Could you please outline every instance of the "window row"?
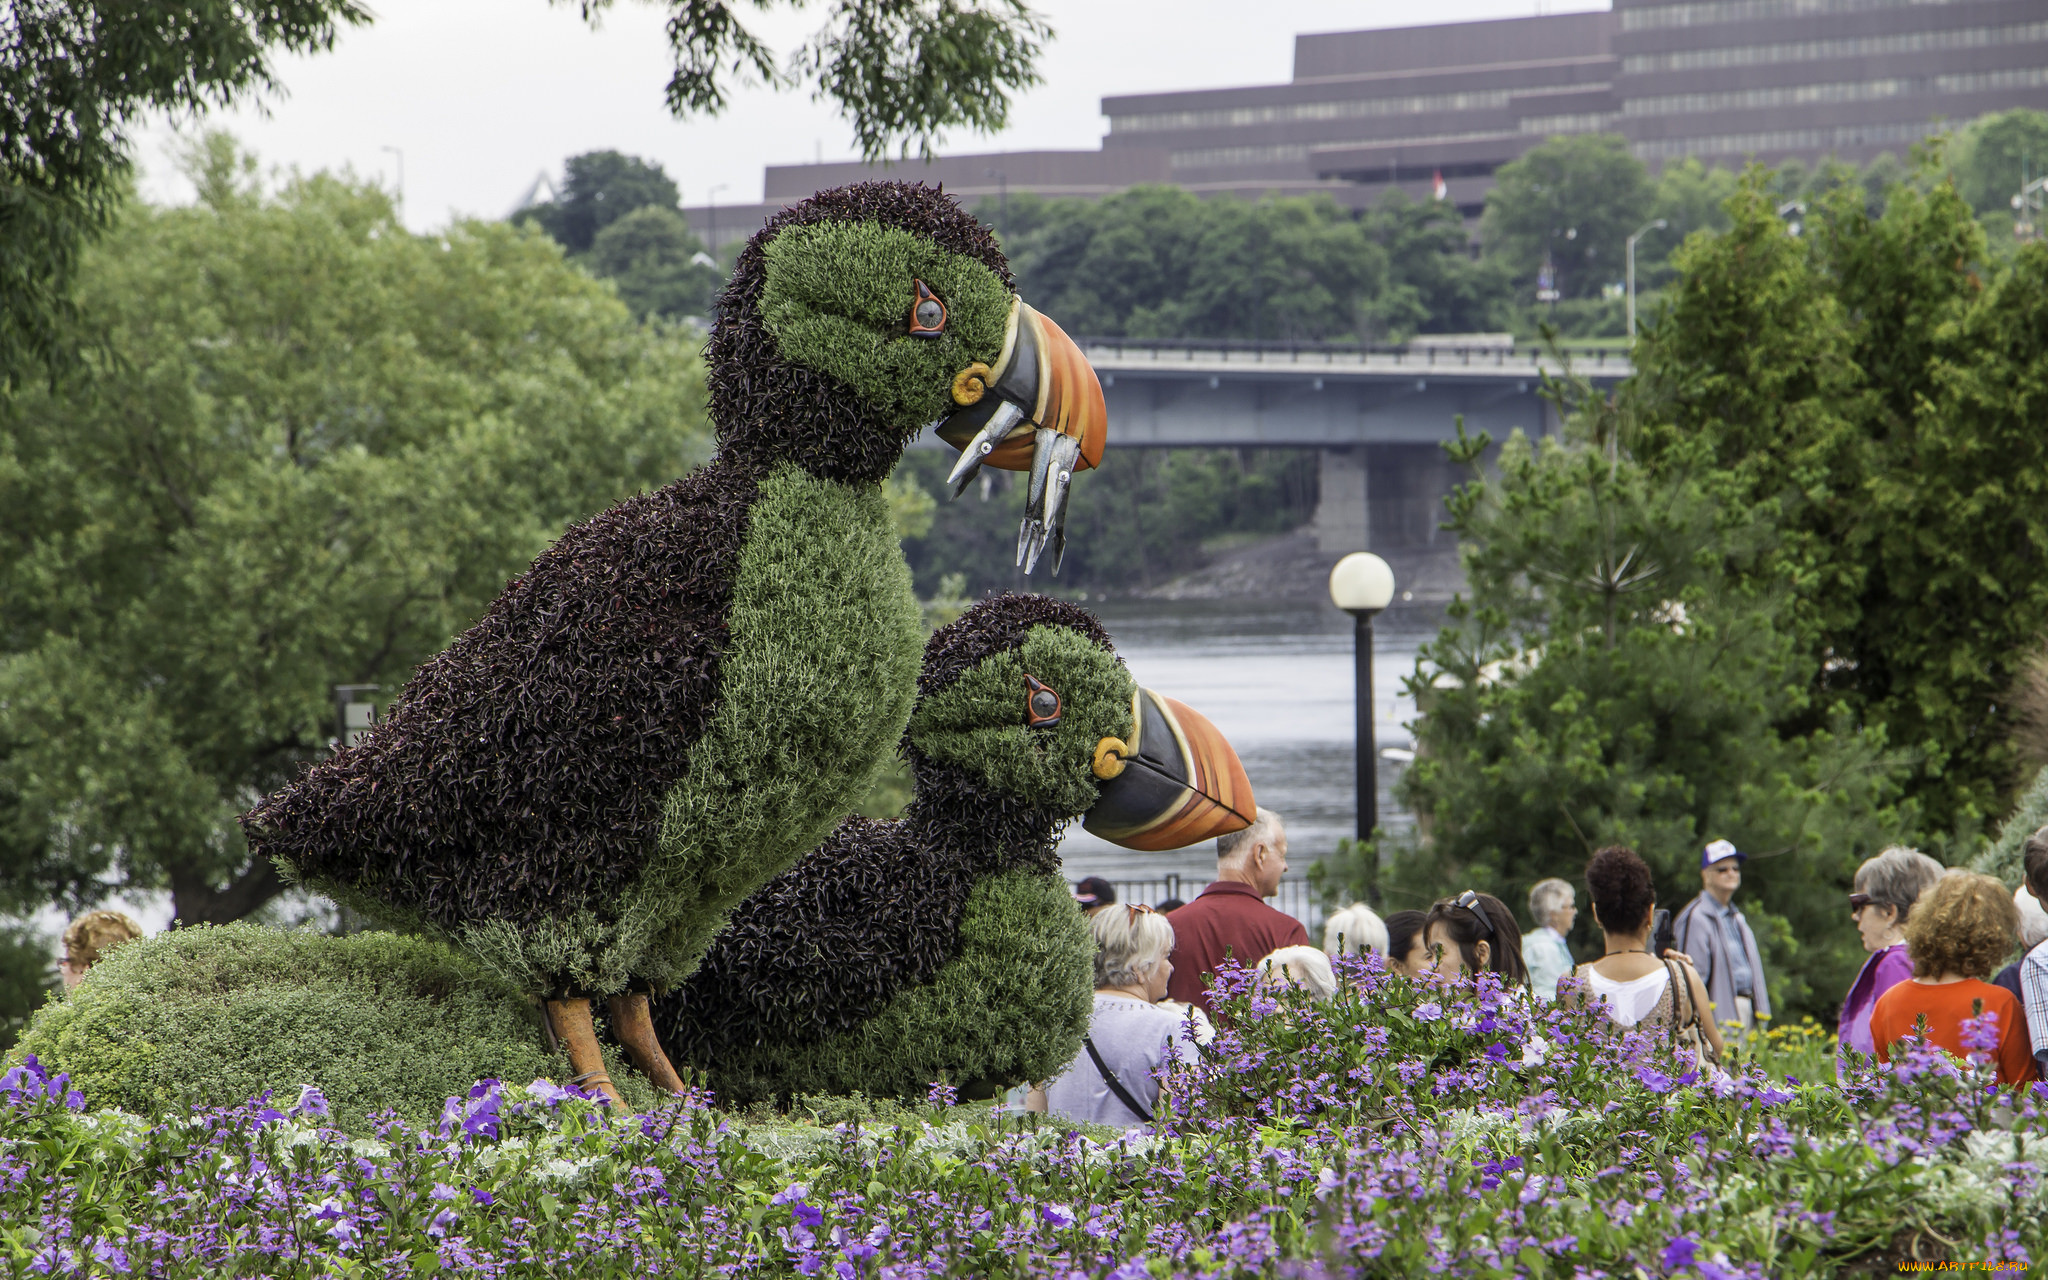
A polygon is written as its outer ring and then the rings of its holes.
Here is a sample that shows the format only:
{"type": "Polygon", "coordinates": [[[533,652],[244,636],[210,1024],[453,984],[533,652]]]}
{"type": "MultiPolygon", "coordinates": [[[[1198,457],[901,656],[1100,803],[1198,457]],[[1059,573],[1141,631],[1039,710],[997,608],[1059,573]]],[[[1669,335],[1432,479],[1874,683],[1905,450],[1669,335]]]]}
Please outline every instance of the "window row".
{"type": "Polygon", "coordinates": [[[2035,67],[1929,76],[1905,77],[1860,82],[1820,84],[1625,99],[1622,112],[1628,116],[1691,114],[1720,110],[1754,109],[1876,100],[1915,95],[1972,93],[2048,86],[2048,68],[2035,67]]]}
{"type": "Polygon", "coordinates": [[[1871,11],[1969,2],[1969,0],[1689,0],[1689,2],[1628,8],[1622,11],[1622,30],[1630,31],[1711,25],[1742,21],[1871,11]]]}
{"type": "MultiPolygon", "coordinates": [[[[1328,101],[1251,107],[1134,114],[1110,117],[1111,133],[1155,132],[1224,127],[1236,127],[1279,122],[1337,119],[1495,108],[1506,105],[1511,97],[1526,95],[1529,91],[1485,90],[1343,101],[1328,101]]],[[[1569,86],[1574,92],[1582,86],[1569,86]]]]}
{"type": "Polygon", "coordinates": [[[1843,147],[1911,142],[1951,127],[1947,122],[1921,122],[1717,135],[1636,142],[1631,148],[1636,156],[1644,161],[1688,156],[1741,155],[1786,151],[1829,150],[1843,147]]]}
{"type": "Polygon", "coordinates": [[[1928,52],[2021,44],[2048,39],[2048,21],[1997,27],[1974,27],[1878,36],[1850,37],[1777,44],[1710,48],[1631,56],[1622,59],[1622,73],[1630,75],[1903,53],[1928,52]]]}

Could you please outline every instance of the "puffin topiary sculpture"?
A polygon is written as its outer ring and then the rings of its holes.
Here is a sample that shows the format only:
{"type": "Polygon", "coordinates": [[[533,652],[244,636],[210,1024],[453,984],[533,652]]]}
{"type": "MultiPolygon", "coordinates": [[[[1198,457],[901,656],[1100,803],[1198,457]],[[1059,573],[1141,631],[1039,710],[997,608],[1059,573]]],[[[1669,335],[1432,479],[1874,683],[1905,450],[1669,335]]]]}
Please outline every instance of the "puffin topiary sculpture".
{"type": "Polygon", "coordinates": [[[572,527],[499,596],[482,620],[418,670],[372,732],[266,800],[243,819],[253,849],[299,880],[380,921],[446,939],[541,999],[583,1082],[612,1092],[595,1039],[590,998],[609,996],[615,1031],[657,1086],[681,1087],[652,1032],[646,995],[686,979],[734,905],[824,839],[870,783],[903,729],[914,692],[921,619],[880,488],[910,439],[926,424],[968,418],[979,465],[1035,466],[1063,496],[1036,509],[1054,545],[1070,472],[1100,456],[1104,424],[1100,385],[1072,342],[1015,297],[1006,261],[988,233],[939,190],[916,184],[866,183],[822,193],[775,216],[748,243],[720,300],[706,359],[718,453],[705,468],[572,527]],[[1034,440],[1033,460],[997,452],[1018,431],[1034,440]]]}
{"type": "Polygon", "coordinates": [[[654,1003],[655,1024],[674,1060],[700,1072],[724,1103],[861,1091],[880,1096],[918,1096],[936,1079],[988,1091],[1059,1071],[1077,1054],[1090,1017],[1094,947],[1059,869],[1056,845],[1063,828],[1078,816],[1103,837],[1143,850],[1178,847],[1246,826],[1257,810],[1241,765],[1224,738],[1199,713],[1137,686],[1097,621],[1083,609],[1042,597],[1013,594],[981,602],[930,638],[902,752],[914,772],[915,792],[901,819],[849,818],[822,845],[742,903],[690,979],[654,1003]]]}

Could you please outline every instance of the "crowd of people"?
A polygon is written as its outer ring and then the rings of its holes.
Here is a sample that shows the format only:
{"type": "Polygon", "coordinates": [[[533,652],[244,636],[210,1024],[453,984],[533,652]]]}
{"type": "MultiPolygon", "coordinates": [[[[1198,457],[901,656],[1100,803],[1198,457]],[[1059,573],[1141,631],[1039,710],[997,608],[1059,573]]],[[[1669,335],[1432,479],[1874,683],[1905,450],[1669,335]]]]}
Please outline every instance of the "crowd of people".
{"type": "MultiPolygon", "coordinates": [[[[1329,915],[1320,947],[1310,945],[1303,923],[1269,905],[1288,866],[1285,823],[1263,808],[1250,828],[1218,840],[1217,877],[1190,903],[1118,904],[1114,885],[1093,876],[1075,886],[1098,947],[1094,1020],[1081,1052],[1066,1070],[1026,1096],[1026,1107],[1115,1126],[1148,1122],[1158,1103],[1158,1072],[1169,1058],[1190,1059],[1214,1035],[1208,987],[1227,958],[1257,968],[1260,981],[1300,987],[1319,999],[1336,995],[1339,980],[1330,956],[1371,951],[1414,980],[1447,980],[1487,971],[1531,1000],[1601,1006],[1620,1025],[1665,1027],[1705,1065],[1722,1060],[1730,1036],[1750,1032],[1772,1017],[1768,978],[1755,931],[1736,901],[1747,856],[1726,840],[1712,840],[1700,852],[1701,891],[1675,913],[1658,905],[1653,874],[1635,850],[1613,845],[1591,854],[1582,881],[1600,939],[1599,955],[1582,961],[1569,940],[1578,915],[1578,887],[1563,879],[1544,879],[1528,891],[1529,932],[1497,896],[1469,889],[1419,909],[1380,914],[1355,903],[1329,915]]],[[[1840,1051],[1887,1061],[1900,1042],[1917,1036],[1965,1060],[1973,1053],[2007,1085],[2048,1078],[2048,826],[2024,846],[2024,884],[2012,894],[1994,877],[1948,867],[1912,848],[1890,847],[1858,867],[1846,907],[1869,956],[1843,1000],[1838,1025],[1840,1051]],[[1980,1036],[1965,1043],[1973,1019],[1980,1036]],[[1980,1037],[1995,1028],[1995,1048],[1980,1037]]]]}

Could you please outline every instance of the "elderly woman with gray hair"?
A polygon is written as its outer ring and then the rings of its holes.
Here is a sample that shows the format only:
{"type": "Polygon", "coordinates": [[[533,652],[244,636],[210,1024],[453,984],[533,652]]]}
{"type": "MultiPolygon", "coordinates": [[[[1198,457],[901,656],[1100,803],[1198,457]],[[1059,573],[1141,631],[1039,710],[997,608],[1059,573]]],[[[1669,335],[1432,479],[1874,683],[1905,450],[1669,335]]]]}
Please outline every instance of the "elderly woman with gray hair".
{"type": "Polygon", "coordinates": [[[1098,912],[1088,923],[1097,946],[1094,1002],[1090,1029],[1074,1062],[1044,1087],[1045,1110],[1067,1118],[1121,1127],[1152,1122],[1158,1099],[1157,1069],[1170,1058],[1192,1062],[1196,1052],[1183,1015],[1161,1006],[1173,966],[1174,930],[1165,917],[1145,907],[1116,905],[1098,912]]]}
{"type": "Polygon", "coordinates": [[[1871,1027],[1872,1014],[1880,996],[1915,972],[1905,941],[1905,924],[1918,897],[1942,878],[1944,867],[1928,855],[1907,847],[1893,846],[1861,864],[1855,875],[1849,904],[1868,956],[1846,998],[1838,1022],[1838,1037],[1843,1048],[1867,1055],[1875,1052],[1871,1027]]]}

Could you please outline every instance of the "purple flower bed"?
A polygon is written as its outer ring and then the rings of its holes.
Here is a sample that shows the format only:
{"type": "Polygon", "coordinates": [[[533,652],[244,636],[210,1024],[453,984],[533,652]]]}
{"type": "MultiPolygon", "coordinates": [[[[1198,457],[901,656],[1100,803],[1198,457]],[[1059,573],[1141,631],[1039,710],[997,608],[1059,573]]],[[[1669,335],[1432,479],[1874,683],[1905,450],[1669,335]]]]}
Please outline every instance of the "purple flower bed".
{"type": "Polygon", "coordinates": [[[1597,1013],[1526,1005],[1489,984],[1422,988],[1357,960],[1340,962],[1346,990],[1328,1003],[1225,979],[1226,1026],[1199,1064],[1169,1073],[1158,1132],[1112,1135],[961,1105],[936,1085],[925,1119],[826,1126],[725,1116],[699,1095],[634,1118],[612,1117],[571,1089],[483,1081],[423,1130],[387,1119],[368,1140],[334,1129],[318,1091],[190,1115],[142,1117],[102,1111],[29,1059],[0,1076],[0,1254],[13,1275],[302,1276],[804,1275],[842,1280],[964,1275],[1114,1278],[1363,1275],[1753,1277],[1895,1270],[1906,1257],[2027,1263],[2048,1251],[2048,1198],[2037,1153],[2048,1140],[2048,1090],[2002,1091],[1936,1050],[1917,1050],[1890,1068],[1853,1064],[1842,1081],[1778,1081],[1753,1068],[1732,1074],[1698,1069],[1658,1035],[1618,1028],[1597,1013]]]}

